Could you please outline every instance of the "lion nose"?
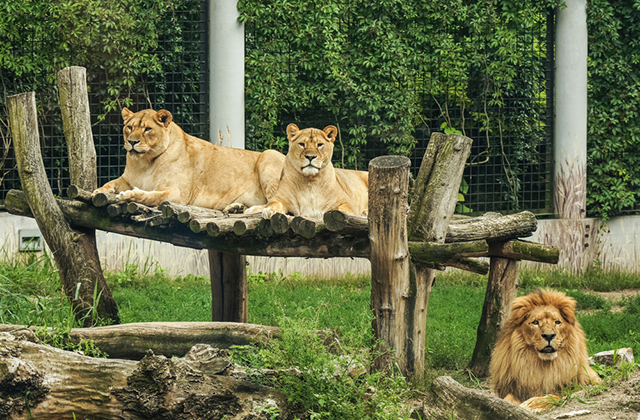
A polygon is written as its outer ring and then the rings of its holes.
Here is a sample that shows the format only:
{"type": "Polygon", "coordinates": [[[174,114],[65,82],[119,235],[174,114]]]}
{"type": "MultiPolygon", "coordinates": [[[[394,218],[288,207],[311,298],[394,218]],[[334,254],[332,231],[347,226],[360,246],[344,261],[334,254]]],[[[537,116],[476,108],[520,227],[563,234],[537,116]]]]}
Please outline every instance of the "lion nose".
{"type": "Polygon", "coordinates": [[[305,155],[305,158],[310,162],[318,156],[312,155],[305,155]]]}
{"type": "Polygon", "coordinates": [[[555,338],[556,336],[556,334],[542,334],[542,337],[549,342],[555,338]]]}
{"type": "Polygon", "coordinates": [[[133,147],[140,142],[136,140],[128,140],[128,143],[133,147]]]}

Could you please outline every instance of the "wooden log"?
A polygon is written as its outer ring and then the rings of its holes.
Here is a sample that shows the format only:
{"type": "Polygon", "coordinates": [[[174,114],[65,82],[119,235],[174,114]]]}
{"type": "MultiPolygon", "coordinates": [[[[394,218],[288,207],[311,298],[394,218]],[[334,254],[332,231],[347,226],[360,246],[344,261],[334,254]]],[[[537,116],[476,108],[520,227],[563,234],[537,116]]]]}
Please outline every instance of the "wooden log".
{"type": "Polygon", "coordinates": [[[257,218],[237,219],[235,220],[233,230],[236,235],[240,236],[248,232],[252,232],[256,231],[260,223],[261,219],[261,214],[257,218]]]}
{"type": "Polygon", "coordinates": [[[192,220],[200,218],[203,219],[211,219],[225,216],[222,211],[189,205],[185,205],[168,202],[160,204],[159,209],[162,213],[163,217],[168,218],[176,218],[179,222],[187,224],[192,220]]]}
{"type": "Polygon", "coordinates": [[[110,217],[116,217],[118,216],[126,213],[125,210],[121,204],[112,204],[108,206],[107,207],[107,212],[110,217]]]}
{"type": "Polygon", "coordinates": [[[246,259],[245,255],[221,252],[210,249],[208,250],[209,256],[211,285],[212,293],[212,321],[248,323],[247,283],[246,270],[246,259]]]}
{"type": "Polygon", "coordinates": [[[489,263],[482,261],[470,258],[459,258],[461,259],[449,261],[446,265],[447,266],[482,275],[486,275],[490,269],[489,263]]]}
{"type": "Polygon", "coordinates": [[[309,239],[314,237],[321,232],[326,231],[324,224],[314,220],[309,219],[299,216],[295,216],[290,223],[290,227],[293,232],[298,235],[304,238],[309,239]]]}
{"type": "Polygon", "coordinates": [[[477,340],[469,367],[476,376],[481,378],[488,376],[491,355],[497,339],[498,332],[503,322],[510,315],[511,305],[517,294],[518,266],[518,261],[510,259],[491,257],[490,262],[490,268],[483,309],[477,332],[477,340]]]}
{"type": "Polygon", "coordinates": [[[119,323],[118,309],[103,276],[95,243],[95,239],[90,230],[73,228],[69,224],[57,203],[63,200],[55,200],[46,175],[40,149],[40,144],[35,97],[33,92],[7,97],[7,104],[18,170],[28,209],[34,215],[39,228],[51,251],[58,270],[64,292],[71,303],[77,320],[87,327],[93,324],[93,313],[114,323],[119,323]],[[100,301],[94,302],[94,292],[96,288],[101,295],[100,301]]]}
{"type": "Polygon", "coordinates": [[[420,418],[438,420],[463,419],[486,420],[536,420],[540,417],[527,410],[484,392],[478,390],[466,388],[448,376],[437,377],[433,382],[430,395],[424,402],[423,406],[418,411],[420,418]]]}
{"type": "MultiPolygon", "coordinates": [[[[232,346],[239,346],[264,343],[273,338],[281,337],[280,328],[253,324],[229,322],[151,322],[147,323],[136,323],[87,328],[72,328],[69,333],[69,341],[74,344],[78,344],[83,340],[92,340],[95,346],[112,358],[139,360],[143,358],[149,349],[156,354],[168,357],[177,356],[182,357],[196,344],[206,344],[216,348],[228,349],[232,346]]],[[[6,324],[0,324],[0,332],[9,332],[15,335],[23,331],[35,332],[43,327],[30,327],[6,324]]]]}
{"type": "Polygon", "coordinates": [[[260,236],[264,238],[268,238],[272,236],[274,236],[275,232],[274,232],[269,219],[262,219],[259,223],[257,229],[258,232],[260,236]]]}
{"type": "Polygon", "coordinates": [[[413,358],[415,349],[408,339],[411,326],[406,322],[406,299],[410,292],[409,252],[406,233],[406,222],[410,160],[406,157],[394,156],[381,156],[369,162],[369,231],[371,246],[371,275],[372,279],[371,306],[375,319],[373,325],[375,338],[379,343],[379,356],[373,364],[379,370],[389,370],[393,363],[397,363],[403,375],[413,371],[407,361],[413,358]]]}
{"type": "Polygon", "coordinates": [[[477,241],[456,243],[452,244],[425,242],[417,242],[409,241],[408,244],[411,257],[425,263],[446,265],[447,262],[464,257],[483,257],[488,255],[489,247],[486,241],[477,241]]]}
{"type": "Polygon", "coordinates": [[[554,264],[558,264],[560,251],[558,247],[551,246],[525,241],[515,240],[506,242],[491,242],[489,245],[489,256],[501,257],[516,260],[526,260],[554,264]]]}
{"type": "MultiPolygon", "coordinates": [[[[465,163],[470,152],[472,139],[455,134],[446,135],[434,132],[429,143],[414,186],[412,200],[407,219],[407,231],[410,240],[443,243],[457,202],[459,186],[461,182],[465,163]]],[[[409,371],[422,378],[424,370],[424,351],[426,320],[429,297],[435,276],[435,271],[423,265],[411,262],[410,267],[411,290],[416,292],[409,293],[406,300],[407,314],[411,327],[407,341],[415,343],[408,360],[409,371]]],[[[470,261],[458,260],[458,263],[470,265],[470,261]]]]}
{"type": "Polygon", "coordinates": [[[358,216],[345,213],[339,210],[331,210],[327,212],[323,216],[324,223],[327,229],[334,232],[339,232],[344,234],[365,235],[368,233],[369,227],[368,218],[364,216],[358,216]]]}
{"type": "Polygon", "coordinates": [[[112,193],[98,193],[92,196],[92,204],[96,207],[103,207],[112,204],[120,203],[118,199],[116,198],[116,194],[112,193]]]}
{"type": "Polygon", "coordinates": [[[67,189],[67,195],[70,199],[74,199],[82,201],[86,203],[91,203],[92,199],[91,192],[88,191],[77,186],[72,184],[67,189]]]}
{"type": "MultiPolygon", "coordinates": [[[[104,208],[99,208],[77,201],[56,199],[57,204],[70,224],[74,226],[94,228],[129,236],[160,241],[194,249],[215,249],[220,251],[250,255],[281,257],[288,256],[319,258],[342,257],[355,257],[368,258],[370,254],[369,238],[355,237],[332,233],[326,229],[310,239],[286,234],[281,236],[275,236],[266,240],[253,231],[248,231],[241,236],[233,235],[225,235],[218,237],[212,237],[208,235],[195,234],[181,224],[169,229],[160,229],[122,219],[111,219],[104,208]]],[[[11,213],[27,217],[33,217],[23,192],[18,190],[9,190],[5,200],[6,209],[11,213]]]]}
{"type": "Polygon", "coordinates": [[[480,239],[495,241],[514,239],[530,236],[537,228],[537,221],[534,214],[527,211],[505,216],[480,219],[462,224],[451,224],[447,231],[446,242],[458,242],[480,240],[480,239]]]}
{"type": "Polygon", "coordinates": [[[290,222],[293,220],[293,217],[280,213],[276,213],[271,217],[270,221],[270,225],[275,235],[280,235],[286,233],[289,229],[290,222]]]}
{"type": "Polygon", "coordinates": [[[230,377],[234,367],[227,350],[219,350],[206,345],[197,345],[183,358],[169,358],[149,353],[140,361],[94,358],[19,339],[3,332],[0,336],[0,347],[4,350],[0,355],[0,364],[4,373],[0,377],[0,387],[3,391],[2,410],[4,420],[32,419],[45,420],[74,419],[121,419],[126,420],[206,418],[265,418],[261,407],[273,407],[280,418],[288,420],[294,418],[286,397],[277,391],[249,381],[230,377]]]}

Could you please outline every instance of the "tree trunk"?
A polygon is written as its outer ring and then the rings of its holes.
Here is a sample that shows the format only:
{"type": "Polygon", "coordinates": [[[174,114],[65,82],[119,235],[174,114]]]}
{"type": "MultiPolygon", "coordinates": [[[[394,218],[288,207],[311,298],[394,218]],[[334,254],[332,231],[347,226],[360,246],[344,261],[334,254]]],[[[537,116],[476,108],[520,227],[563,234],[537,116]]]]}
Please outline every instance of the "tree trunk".
{"type": "Polygon", "coordinates": [[[0,337],[0,399],[0,418],[12,420],[23,419],[53,420],[77,418],[134,420],[151,419],[229,419],[264,418],[260,408],[271,408],[279,413],[279,419],[293,419],[286,397],[274,390],[248,381],[231,377],[233,366],[227,351],[200,344],[194,346],[184,358],[168,358],[150,353],[138,362],[126,360],[93,358],[16,338],[10,334],[2,333],[0,337]]]}
{"type": "Polygon", "coordinates": [[[381,344],[380,355],[375,362],[376,369],[387,370],[393,362],[397,363],[403,375],[413,371],[412,366],[408,366],[407,360],[413,359],[415,348],[409,339],[409,326],[406,319],[406,300],[412,291],[410,289],[409,253],[406,232],[406,223],[408,187],[410,162],[408,158],[396,156],[384,156],[373,159],[369,165],[369,231],[371,246],[371,275],[372,279],[371,306],[374,313],[374,336],[381,344]]]}
{"type": "Polygon", "coordinates": [[[423,407],[418,410],[419,418],[437,420],[465,419],[484,420],[539,420],[538,416],[520,407],[501,399],[480,391],[466,388],[447,375],[435,379],[432,385],[430,397],[425,401],[423,407]]]}
{"type": "Polygon", "coordinates": [[[40,150],[40,142],[38,132],[35,96],[33,92],[7,97],[7,104],[18,169],[22,185],[31,211],[47,244],[52,251],[54,260],[58,268],[63,289],[73,308],[77,320],[86,326],[92,325],[95,316],[106,319],[113,323],[120,323],[117,308],[104,281],[100,264],[95,259],[95,255],[87,251],[92,244],[85,231],[72,229],[56,203],[47,178],[40,150]]]}
{"type": "MultiPolygon", "coordinates": [[[[466,137],[454,134],[446,135],[439,133],[434,133],[431,138],[415,183],[413,196],[407,222],[407,231],[410,240],[423,242],[444,243],[450,221],[454,212],[465,163],[470,153],[472,140],[466,137]]],[[[416,344],[409,362],[411,369],[419,379],[424,375],[424,357],[425,335],[428,302],[435,275],[434,270],[412,260],[410,266],[412,283],[411,288],[412,292],[407,297],[407,315],[411,321],[411,332],[406,340],[416,344]]],[[[481,264],[472,265],[472,261],[458,259],[460,266],[474,267],[475,271],[482,270],[481,264]]]]}
{"type": "Polygon", "coordinates": [[[490,269],[486,293],[481,317],[477,332],[477,340],[469,367],[477,377],[486,377],[489,373],[489,366],[492,352],[496,342],[499,330],[503,322],[510,315],[511,305],[517,294],[518,266],[518,260],[493,257],[490,260],[490,269]]]}
{"type": "Polygon", "coordinates": [[[212,295],[212,321],[216,322],[233,322],[244,323],[248,322],[247,280],[246,273],[246,256],[239,254],[220,252],[210,249],[209,251],[210,275],[212,295]]]}
{"type": "MultiPolygon", "coordinates": [[[[64,130],[69,159],[69,171],[71,183],[85,190],[94,191],[97,187],[97,181],[96,154],[91,127],[89,102],[86,81],[86,70],[82,67],[68,67],[58,72],[57,77],[60,104],[64,130]]],[[[83,264],[89,267],[95,278],[84,284],[85,289],[79,292],[86,297],[91,297],[96,284],[98,285],[97,290],[101,290],[97,313],[99,317],[115,320],[119,319],[117,306],[104,277],[97,248],[94,229],[78,228],[74,230],[82,235],[78,239],[78,246],[83,247],[85,252],[83,264]]]]}
{"type": "MultiPolygon", "coordinates": [[[[136,323],[87,328],[72,328],[69,333],[69,341],[74,344],[78,344],[83,340],[92,340],[96,347],[107,354],[109,358],[114,358],[138,360],[142,359],[149,349],[156,354],[168,357],[176,356],[183,357],[195,344],[206,344],[216,348],[227,349],[235,345],[239,346],[262,343],[274,338],[280,338],[280,329],[276,327],[242,323],[222,322],[150,322],[148,323],[136,323]]],[[[17,335],[25,332],[38,330],[43,327],[0,324],[0,332],[7,332],[17,335]]]]}

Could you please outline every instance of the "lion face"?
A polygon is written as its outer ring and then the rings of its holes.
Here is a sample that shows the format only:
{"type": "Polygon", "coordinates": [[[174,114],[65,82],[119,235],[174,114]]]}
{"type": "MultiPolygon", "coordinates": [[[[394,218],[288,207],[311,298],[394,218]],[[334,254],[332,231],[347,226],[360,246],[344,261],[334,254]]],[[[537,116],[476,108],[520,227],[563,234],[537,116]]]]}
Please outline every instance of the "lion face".
{"type": "Polygon", "coordinates": [[[132,159],[139,159],[143,158],[151,159],[159,155],[165,151],[168,146],[167,136],[167,129],[172,121],[172,115],[169,111],[163,110],[156,112],[150,109],[134,113],[126,108],[122,108],[122,116],[124,120],[124,145],[128,157],[132,159]]]}
{"type": "Polygon", "coordinates": [[[287,128],[287,132],[289,143],[289,149],[287,157],[296,169],[306,177],[314,177],[325,167],[331,162],[335,138],[337,134],[337,128],[331,125],[326,127],[322,130],[311,128],[301,130],[294,124],[290,124],[287,128]]]}
{"type": "Polygon", "coordinates": [[[562,347],[566,331],[567,323],[558,309],[552,306],[542,306],[533,308],[522,325],[520,331],[527,345],[534,349],[541,360],[548,361],[554,360],[558,355],[558,349],[562,347]]]}

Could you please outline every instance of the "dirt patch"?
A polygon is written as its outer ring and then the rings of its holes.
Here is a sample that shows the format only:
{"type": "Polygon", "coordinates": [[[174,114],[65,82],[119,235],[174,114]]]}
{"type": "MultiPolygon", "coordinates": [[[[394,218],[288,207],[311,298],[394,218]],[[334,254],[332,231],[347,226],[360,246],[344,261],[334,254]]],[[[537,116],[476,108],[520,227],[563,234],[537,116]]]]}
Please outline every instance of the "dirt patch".
{"type": "Polygon", "coordinates": [[[640,374],[637,370],[629,380],[610,386],[608,390],[596,396],[589,396],[585,390],[576,392],[564,406],[550,411],[540,416],[544,419],[551,419],[564,418],[560,415],[568,413],[587,410],[589,413],[570,418],[578,420],[640,420],[640,374]]]}
{"type": "Polygon", "coordinates": [[[619,301],[623,299],[623,298],[634,297],[640,294],[640,289],[624,289],[626,290],[607,292],[586,291],[586,293],[600,296],[607,300],[614,301],[619,301]]]}

